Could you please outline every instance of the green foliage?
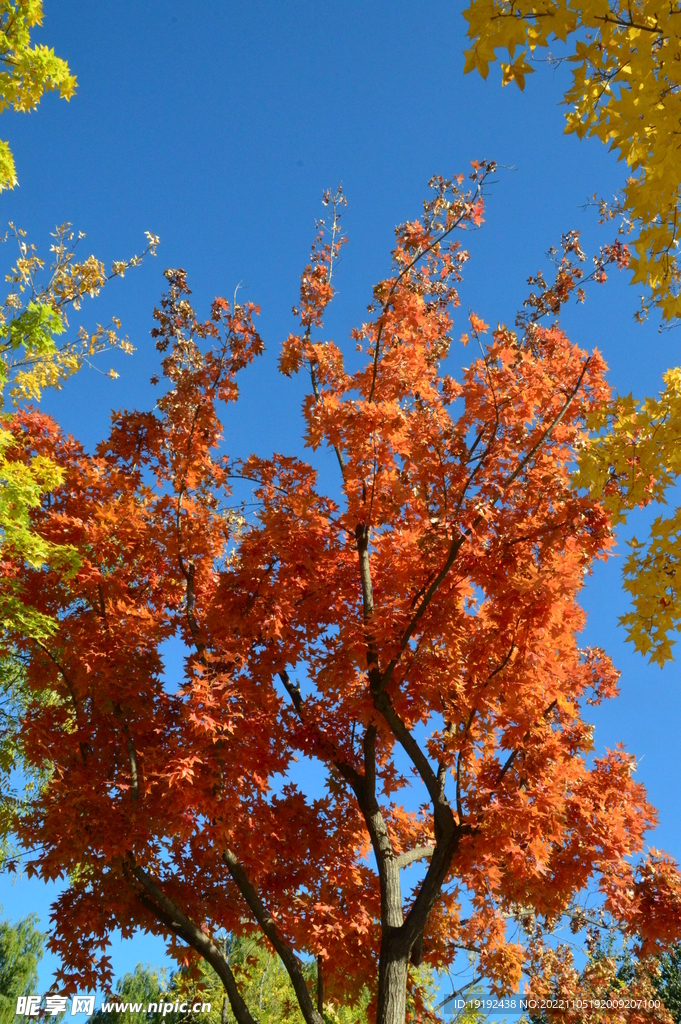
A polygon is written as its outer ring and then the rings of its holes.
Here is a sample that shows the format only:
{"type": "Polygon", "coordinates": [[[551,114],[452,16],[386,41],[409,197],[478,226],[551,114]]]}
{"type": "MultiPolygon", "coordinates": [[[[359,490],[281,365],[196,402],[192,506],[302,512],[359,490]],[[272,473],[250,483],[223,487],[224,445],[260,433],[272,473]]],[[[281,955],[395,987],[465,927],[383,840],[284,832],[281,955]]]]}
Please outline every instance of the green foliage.
{"type": "MultiPolygon", "coordinates": [[[[24,667],[18,656],[6,656],[0,659],[0,869],[15,870],[16,850],[12,842],[13,827],[16,816],[26,811],[29,802],[50,776],[51,764],[45,760],[38,771],[32,768],[24,762],[22,743],[22,722],[30,700],[42,711],[53,705],[64,705],[62,698],[53,690],[45,689],[37,693],[31,693],[25,684],[24,667]]],[[[66,705],[65,726],[67,730],[75,728],[72,710],[66,705]]]]}
{"type": "MultiPolygon", "coordinates": [[[[50,543],[34,531],[31,524],[31,511],[39,506],[45,493],[61,483],[62,474],[50,460],[43,456],[37,455],[28,463],[12,458],[13,435],[0,424],[0,558],[7,562],[20,560],[33,567],[48,563],[71,573],[76,567],[75,553],[68,547],[50,543]]],[[[54,628],[51,620],[23,602],[21,578],[8,570],[8,591],[0,601],[0,629],[19,628],[24,634],[39,639],[49,636],[54,628]]]]}
{"type": "MultiPolygon", "coordinates": [[[[179,1019],[179,1015],[172,1012],[163,1017],[162,1013],[148,1012],[148,1005],[165,1002],[168,985],[164,972],[139,963],[132,974],[128,973],[117,984],[115,998],[109,998],[108,1003],[115,1002],[119,1004],[130,1003],[140,1005],[142,1009],[130,1010],[117,1009],[104,1012],[100,1007],[90,1018],[91,1024],[106,1024],[114,1020],[120,1024],[140,1024],[145,1021],[152,1022],[162,1020],[174,1024],[179,1019]]],[[[170,1001],[169,994],[166,1000],[170,1001]]]]}
{"type": "MultiPolygon", "coordinates": [[[[145,1021],[151,1024],[162,1021],[166,1024],[181,1024],[192,1019],[192,1015],[173,1010],[163,1016],[162,1012],[148,1012],[149,1004],[167,1002],[178,1004],[210,1003],[211,1011],[201,1015],[201,1022],[215,1024],[225,1021],[235,1024],[235,1019],[228,1002],[223,1016],[225,993],[221,981],[211,967],[202,960],[190,967],[182,967],[167,979],[163,971],[138,964],[133,974],[127,974],[117,984],[115,998],[107,1002],[143,1004],[144,1009],[135,1012],[112,1009],[104,1013],[99,1009],[91,1018],[91,1024],[138,1024],[145,1021]]],[[[225,942],[230,964],[241,993],[254,1017],[262,1024],[305,1024],[289,978],[278,956],[259,938],[244,938],[228,937],[225,942]]],[[[350,1007],[325,1003],[324,1014],[326,1024],[368,1024],[369,993],[365,993],[357,1004],[350,1007]]],[[[316,991],[317,975],[316,965],[310,962],[305,969],[310,990],[316,991]]],[[[473,1017],[460,1024],[477,1024],[473,1017]]]]}
{"type": "Polygon", "coordinates": [[[44,935],[36,929],[37,916],[31,915],[15,925],[11,925],[8,921],[0,922],[0,1024],[14,1024],[17,997],[33,993],[37,983],[37,966],[43,954],[44,935]]]}
{"type": "MultiPolygon", "coordinates": [[[[0,0],[0,112],[10,108],[16,111],[28,112],[36,108],[45,92],[57,91],[62,99],[70,100],[76,88],[76,80],[65,61],[55,55],[54,50],[44,45],[31,45],[31,30],[43,23],[43,0],[0,0]]],[[[0,140],[0,190],[14,187],[16,180],[14,160],[8,143],[0,140]]]]}
{"type": "Polygon", "coordinates": [[[681,944],[677,943],[666,953],[661,956],[658,961],[660,972],[653,982],[658,995],[672,1015],[675,1024],[681,1024],[681,944]]]}

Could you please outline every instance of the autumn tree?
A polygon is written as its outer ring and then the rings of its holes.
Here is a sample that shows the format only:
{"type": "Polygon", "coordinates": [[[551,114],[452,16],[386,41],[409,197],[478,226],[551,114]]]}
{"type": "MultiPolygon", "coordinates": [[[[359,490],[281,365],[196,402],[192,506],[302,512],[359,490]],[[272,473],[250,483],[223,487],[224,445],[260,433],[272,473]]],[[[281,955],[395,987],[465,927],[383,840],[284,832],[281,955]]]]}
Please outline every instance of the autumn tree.
{"type": "MultiPolygon", "coordinates": [[[[43,22],[43,0],[0,0],[0,113],[7,109],[27,113],[37,108],[45,92],[57,91],[62,99],[70,100],[76,89],[76,79],[70,72],[67,62],[56,56],[53,49],[43,44],[32,44],[31,31],[43,22]]],[[[0,190],[14,187],[17,182],[13,155],[7,142],[0,141],[0,190]]]]}
{"type": "MultiPolygon", "coordinates": [[[[11,411],[2,412],[4,403],[15,410],[30,401],[39,402],[45,389],[59,389],[85,365],[96,369],[97,358],[114,348],[130,354],[134,350],[127,337],[120,335],[120,321],[115,318],[107,325],[97,324],[94,330],[68,322],[79,314],[84,299],[96,297],[112,278],[122,277],[129,268],[138,266],[146,255],[155,255],[158,238],[148,233],[146,246],[141,254],[112,264],[110,271],[93,255],[80,257],[84,236],[64,224],[53,233],[52,262],[48,267],[23,231],[12,226],[4,241],[16,245],[15,261],[6,275],[8,289],[0,310],[0,569],[4,582],[0,596],[0,631],[10,638],[17,629],[40,644],[54,632],[55,622],[27,601],[20,573],[14,571],[18,562],[38,567],[48,563],[63,573],[73,572],[79,559],[74,548],[47,540],[32,527],[31,514],[63,479],[63,472],[48,456],[39,455],[27,461],[16,447],[11,411]]],[[[33,789],[41,784],[42,768],[35,772],[22,761],[21,718],[28,700],[23,684],[24,672],[16,650],[9,641],[0,660],[0,864],[7,854],[11,817],[33,789]],[[17,776],[16,769],[23,764],[24,772],[17,776]]]]}
{"type": "MultiPolygon", "coordinates": [[[[676,323],[681,315],[681,270],[679,266],[679,216],[681,209],[681,161],[677,142],[681,100],[681,6],[678,1],[647,0],[601,3],[596,0],[543,0],[539,3],[525,3],[521,0],[472,0],[465,13],[471,47],[466,52],[465,72],[476,70],[485,78],[499,51],[508,53],[508,63],[501,62],[503,84],[514,82],[523,90],[526,75],[534,71],[531,61],[553,45],[558,51],[548,55],[555,62],[567,61],[572,69],[572,84],[565,94],[566,132],[599,138],[624,159],[632,172],[615,203],[600,202],[601,222],[619,218],[632,250],[632,283],[645,286],[639,320],[655,306],[667,324],[676,323]]],[[[604,498],[616,522],[625,521],[630,510],[654,501],[663,502],[679,475],[678,426],[681,421],[681,368],[671,368],[665,375],[661,395],[643,400],[619,396],[593,420],[600,436],[583,451],[578,482],[604,498]]],[[[657,518],[645,542],[634,539],[625,567],[624,586],[632,598],[632,610],[621,619],[637,649],[661,666],[670,659],[681,621],[681,596],[676,582],[681,572],[681,508],[657,518]]]]}
{"type": "MultiPolygon", "coordinates": [[[[214,300],[208,320],[196,318],[183,270],[171,270],[154,329],[165,384],[153,412],[116,412],[109,437],[90,455],[46,416],[22,410],[12,422],[13,437],[25,460],[49,457],[64,480],[30,517],[45,542],[71,545],[79,559],[74,575],[16,559],[13,565],[31,605],[58,624],[51,638],[39,643],[17,630],[5,639],[20,652],[33,698],[21,719],[24,758],[48,773],[39,795],[14,821],[31,873],[69,881],[55,905],[50,946],[63,960],[62,978],[84,986],[109,983],[108,936],[141,928],[167,937],[171,953],[184,963],[204,959],[220,977],[238,1024],[253,1024],[259,1009],[247,1000],[221,944],[223,936],[263,936],[286,970],[305,1024],[321,1024],[323,1009],[345,1006],[369,990],[371,1020],[393,1024],[426,1012],[418,965],[444,969],[462,948],[475,951],[483,978],[497,992],[516,989],[533,951],[508,922],[531,914],[551,922],[591,883],[625,932],[639,935],[643,956],[679,938],[681,883],[674,863],[661,855],[642,860],[644,833],[656,823],[631,757],[621,747],[598,756],[582,708],[617,694],[617,674],[604,652],[579,646],[584,617],[577,598],[593,561],[608,552],[613,537],[605,508],[571,487],[569,468],[586,435],[586,418],[609,396],[602,357],[570,342],[553,318],[580,282],[577,236],[566,236],[553,283],[538,283],[513,329],[501,326],[492,333],[475,313],[463,341],[474,341],[473,358],[456,378],[447,359],[466,252],[461,240],[483,220],[485,183],[494,165],[474,164],[471,185],[435,177],[422,217],[398,226],[390,274],[375,286],[367,318],[352,334],[358,353],[348,356],[322,333],[339,248],[342,196],[326,197],[334,213],[302,274],[297,330],[281,346],[280,371],[309,374],[310,392],[303,405],[304,440],[317,460],[328,450],[339,484],[324,494],[312,462],[284,454],[236,459],[225,450],[219,404],[238,399],[237,377],[262,351],[253,305],[214,300]],[[300,754],[313,761],[326,787],[309,798],[289,777],[300,754]],[[163,651],[169,637],[180,637],[188,650],[181,679],[164,678],[163,651]],[[306,974],[310,960],[318,965],[315,985],[306,974]]],[[[592,276],[626,256],[616,245],[599,255],[592,276]]]]}

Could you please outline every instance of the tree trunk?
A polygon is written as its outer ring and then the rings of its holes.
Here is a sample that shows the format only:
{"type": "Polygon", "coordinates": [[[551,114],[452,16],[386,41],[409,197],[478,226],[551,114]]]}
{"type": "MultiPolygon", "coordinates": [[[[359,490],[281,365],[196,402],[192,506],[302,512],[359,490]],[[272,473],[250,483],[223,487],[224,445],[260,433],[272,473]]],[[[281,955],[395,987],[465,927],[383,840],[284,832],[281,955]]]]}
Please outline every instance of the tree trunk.
{"type": "Polygon", "coordinates": [[[405,1024],[407,975],[408,965],[408,955],[398,954],[384,947],[388,944],[383,943],[380,957],[377,1020],[377,1024],[405,1024]]]}

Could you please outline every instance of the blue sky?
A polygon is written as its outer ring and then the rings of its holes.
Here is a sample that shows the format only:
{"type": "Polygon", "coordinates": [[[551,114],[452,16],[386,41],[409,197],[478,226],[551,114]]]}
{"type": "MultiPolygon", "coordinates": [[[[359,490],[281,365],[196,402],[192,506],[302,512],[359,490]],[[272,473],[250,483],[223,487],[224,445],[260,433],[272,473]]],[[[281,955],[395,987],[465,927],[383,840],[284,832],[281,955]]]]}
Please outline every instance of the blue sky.
{"type": "MultiPolygon", "coordinates": [[[[291,313],[323,191],[342,182],[350,203],[344,222],[350,239],[336,278],[338,294],[327,320],[329,337],[346,344],[351,327],[361,322],[374,282],[387,273],[394,225],[418,214],[429,176],[466,172],[472,158],[495,158],[502,167],[490,198],[485,227],[470,239],[471,258],[461,289],[460,327],[471,307],[489,322],[511,321],[526,292],[525,278],[546,263],[542,255],[568,229],[579,228],[588,252],[610,238],[584,203],[594,191],[609,197],[622,182],[624,170],[600,144],[564,136],[560,99],[567,72],[544,67],[528,78],[526,92],[500,87],[498,69],[486,81],[462,74],[464,38],[461,4],[443,0],[324,4],[267,2],[182,4],[174,0],[93,2],[46,0],[44,28],[37,36],[69,60],[79,89],[69,105],[49,96],[31,116],[3,114],[0,133],[13,147],[21,187],[0,197],[0,219],[24,227],[47,256],[52,226],[67,220],[88,235],[83,245],[108,263],[142,248],[144,229],[160,235],[159,257],[112,284],[83,314],[87,324],[118,314],[137,350],[134,356],[103,360],[122,374],[116,382],[90,370],[44,404],[67,429],[91,447],[106,431],[111,407],[153,405],[149,378],[158,365],[149,333],[152,309],[162,293],[164,266],[185,267],[199,312],[218,293],[230,297],[241,281],[241,297],[261,304],[260,328],[268,351],[243,377],[242,402],[226,416],[226,446],[234,453],[300,450],[302,381],[282,379],[275,370],[279,343],[295,326],[291,313]]],[[[585,641],[605,647],[622,671],[622,697],[594,713],[598,749],[621,741],[641,759],[639,773],[662,820],[652,842],[681,857],[681,829],[677,807],[680,754],[681,686],[677,664],[653,669],[625,643],[616,618],[627,609],[620,587],[620,556],[597,568],[583,595],[589,618],[585,641]]],[[[654,393],[665,368],[678,362],[681,332],[658,334],[656,324],[634,325],[637,294],[623,275],[590,292],[585,306],[568,310],[562,322],[580,345],[602,349],[611,368],[611,382],[621,392],[654,393]]],[[[39,882],[0,878],[0,903],[13,921],[34,910],[47,925],[50,890],[39,882]]],[[[112,949],[117,975],[139,962],[163,963],[161,942],[142,936],[112,949]]],[[[54,960],[45,958],[40,991],[47,989],[54,960]]],[[[643,534],[643,514],[632,525],[643,534]]],[[[7,267],[12,253],[0,251],[7,267]]]]}

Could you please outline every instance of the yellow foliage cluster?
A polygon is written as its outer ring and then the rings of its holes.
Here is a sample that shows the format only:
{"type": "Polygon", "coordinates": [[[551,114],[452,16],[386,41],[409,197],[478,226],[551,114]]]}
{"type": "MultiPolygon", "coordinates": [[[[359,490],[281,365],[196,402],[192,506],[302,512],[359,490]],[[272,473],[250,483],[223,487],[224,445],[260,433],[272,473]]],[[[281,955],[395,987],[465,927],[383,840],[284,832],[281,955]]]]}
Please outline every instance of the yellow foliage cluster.
{"type": "MultiPolygon", "coordinates": [[[[638,401],[631,396],[620,398],[595,416],[591,426],[600,431],[583,453],[575,483],[601,495],[615,522],[622,522],[630,509],[654,502],[664,503],[669,489],[681,476],[681,368],[666,371],[663,379],[665,387],[658,398],[638,401]]],[[[630,553],[624,565],[624,586],[632,597],[633,610],[621,618],[629,638],[642,653],[661,666],[672,658],[673,636],[681,628],[681,509],[677,508],[669,515],[661,515],[653,522],[648,540],[643,543],[634,538],[630,542],[630,553]]]]}
{"type": "MultiPolygon", "coordinates": [[[[65,380],[78,370],[94,356],[115,348],[129,354],[134,350],[128,339],[119,335],[120,321],[114,318],[108,326],[98,325],[92,333],[81,327],[74,338],[67,338],[68,308],[79,310],[85,296],[95,297],[112,277],[122,277],[127,269],[138,266],[146,255],[155,255],[159,238],[146,232],[147,245],[142,253],[124,261],[114,261],[108,275],[102,262],[92,255],[82,260],[77,259],[77,247],[84,237],[83,232],[75,233],[67,222],[55,230],[52,247],[53,260],[44,283],[40,277],[46,266],[34,246],[25,241],[25,232],[11,225],[5,240],[12,238],[18,244],[18,258],[6,278],[10,288],[0,311],[0,407],[4,390],[15,406],[24,401],[39,401],[44,388],[60,388],[65,380]]],[[[109,370],[107,375],[116,377],[115,371],[109,370]]]]}
{"type": "MultiPolygon", "coordinates": [[[[0,112],[9,108],[22,112],[29,112],[37,107],[44,92],[57,91],[62,98],[69,100],[75,91],[76,81],[65,61],[55,55],[54,50],[44,45],[31,45],[30,33],[33,28],[42,24],[43,16],[43,0],[0,0],[0,112]]],[[[16,183],[16,177],[14,160],[8,143],[0,140],[0,190],[13,187],[16,183]]]]}
{"type": "Polygon", "coordinates": [[[625,160],[631,172],[620,195],[612,204],[601,202],[601,214],[608,219],[622,215],[622,229],[631,233],[633,282],[647,287],[639,316],[645,316],[653,303],[658,306],[665,322],[681,316],[681,269],[679,263],[679,244],[681,201],[681,162],[679,126],[681,122],[681,0],[471,0],[464,13],[472,46],[466,52],[465,72],[476,70],[485,78],[498,50],[508,53],[508,61],[501,64],[504,85],[513,81],[523,89],[526,75],[534,70],[528,59],[555,43],[559,48],[559,60],[567,60],[572,66],[572,84],[565,93],[567,132],[598,137],[625,160]]]}

